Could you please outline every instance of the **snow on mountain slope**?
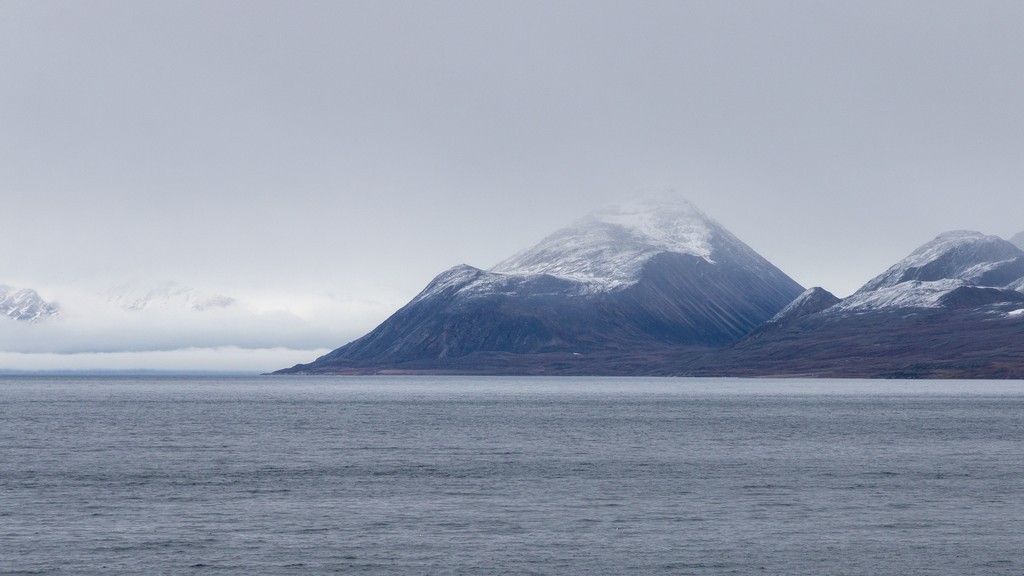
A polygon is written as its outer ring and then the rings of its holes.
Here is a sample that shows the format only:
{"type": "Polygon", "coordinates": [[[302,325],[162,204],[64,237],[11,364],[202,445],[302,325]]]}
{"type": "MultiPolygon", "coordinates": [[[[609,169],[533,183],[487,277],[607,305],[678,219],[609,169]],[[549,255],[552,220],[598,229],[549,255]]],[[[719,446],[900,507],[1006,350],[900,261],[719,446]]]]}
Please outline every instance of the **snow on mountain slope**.
{"type": "Polygon", "coordinates": [[[639,281],[646,265],[656,256],[667,253],[694,256],[713,266],[719,257],[768,278],[775,278],[780,272],[765,259],[684,198],[661,197],[605,207],[548,236],[535,245],[485,270],[466,265],[457,266],[437,277],[414,301],[429,299],[456,286],[461,294],[468,297],[498,293],[511,294],[527,285],[532,292],[543,285],[564,295],[600,294],[628,288],[639,281]],[[547,276],[564,282],[537,282],[539,276],[547,276]]]}
{"type": "Polygon", "coordinates": [[[366,335],[306,364],[287,369],[284,373],[372,373],[379,370],[407,369],[486,373],[543,373],[547,370],[610,374],[651,364],[650,356],[666,352],[666,347],[696,349],[723,346],[746,335],[793,300],[804,289],[760,255],[686,201],[661,199],[600,210],[543,239],[540,243],[487,270],[461,264],[438,275],[419,295],[366,335]]]}
{"type": "Polygon", "coordinates": [[[955,290],[967,287],[985,287],[1011,290],[1024,284],[1024,251],[1007,241],[997,237],[970,231],[954,231],[942,234],[919,248],[862,287],[857,292],[834,307],[834,311],[853,311],[894,308],[932,308],[945,305],[950,301],[946,296],[955,290]]]}
{"type": "Polygon", "coordinates": [[[767,322],[772,323],[785,322],[822,311],[840,302],[840,299],[821,287],[812,287],[802,293],[767,322]]]}
{"type": "MultiPolygon", "coordinates": [[[[972,231],[952,231],[940,235],[930,242],[923,245],[879,276],[864,285],[858,292],[868,292],[913,280],[925,282],[948,279],[957,279],[972,284],[994,285],[986,277],[1024,257],[1024,252],[1006,240],[972,231]]],[[[1016,275],[1000,285],[1004,285],[1020,276],[1016,275]]]]}
{"type": "Polygon", "coordinates": [[[18,289],[5,285],[0,285],[0,313],[10,319],[32,323],[35,323],[46,318],[59,315],[59,307],[55,304],[47,302],[33,289],[18,289]]]}
{"type": "Polygon", "coordinates": [[[963,281],[956,279],[946,279],[926,282],[916,281],[910,281],[891,286],[887,286],[868,292],[858,292],[844,300],[834,308],[838,311],[867,310],[893,308],[927,308],[938,307],[943,296],[958,288],[970,285],[963,281]]]}
{"type": "Polygon", "coordinates": [[[608,291],[635,284],[645,263],[658,253],[669,252],[692,255],[712,262],[712,237],[722,231],[720,226],[687,201],[683,200],[650,201],[604,208],[545,238],[538,244],[494,266],[490,272],[509,275],[534,275],[545,274],[584,283],[594,292],[608,291]]]}
{"type": "Polygon", "coordinates": [[[456,294],[466,298],[483,297],[490,295],[515,295],[526,289],[533,295],[548,294],[577,295],[590,292],[590,285],[558,277],[545,276],[541,274],[505,274],[482,270],[468,265],[459,265],[440,274],[420,293],[411,302],[418,302],[444,296],[452,296],[456,294]]]}

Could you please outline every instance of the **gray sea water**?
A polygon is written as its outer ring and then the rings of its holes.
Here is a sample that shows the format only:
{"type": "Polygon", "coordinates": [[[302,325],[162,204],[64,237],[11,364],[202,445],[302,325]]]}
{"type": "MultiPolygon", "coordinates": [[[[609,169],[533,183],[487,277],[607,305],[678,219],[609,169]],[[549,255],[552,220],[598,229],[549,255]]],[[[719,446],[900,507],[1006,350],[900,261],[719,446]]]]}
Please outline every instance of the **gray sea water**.
{"type": "Polygon", "coordinates": [[[0,574],[687,574],[1014,575],[1024,573],[1024,382],[534,378],[6,378],[0,378],[0,574]]]}

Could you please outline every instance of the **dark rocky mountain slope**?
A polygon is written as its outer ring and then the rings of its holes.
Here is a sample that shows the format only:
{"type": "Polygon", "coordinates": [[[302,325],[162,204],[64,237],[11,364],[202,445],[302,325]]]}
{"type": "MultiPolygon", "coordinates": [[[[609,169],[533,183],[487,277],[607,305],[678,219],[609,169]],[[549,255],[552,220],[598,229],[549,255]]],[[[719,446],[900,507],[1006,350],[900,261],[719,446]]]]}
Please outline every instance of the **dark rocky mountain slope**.
{"type": "Polygon", "coordinates": [[[658,201],[604,209],[546,238],[537,245],[487,270],[461,265],[440,274],[419,295],[367,335],[312,362],[278,372],[303,374],[401,372],[618,374],[665,373],[666,367],[738,340],[777,313],[803,291],[799,285],[710,218],[685,201],[658,201]]]}

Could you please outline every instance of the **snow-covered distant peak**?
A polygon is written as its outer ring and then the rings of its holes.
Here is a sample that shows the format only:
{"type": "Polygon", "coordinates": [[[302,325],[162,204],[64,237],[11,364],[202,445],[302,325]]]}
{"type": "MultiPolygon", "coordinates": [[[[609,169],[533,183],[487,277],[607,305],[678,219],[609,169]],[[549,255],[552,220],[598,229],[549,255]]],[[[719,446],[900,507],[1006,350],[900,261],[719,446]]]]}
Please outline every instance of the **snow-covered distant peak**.
{"type": "Polygon", "coordinates": [[[201,312],[210,309],[225,308],[232,305],[236,302],[235,298],[217,294],[206,294],[192,288],[182,286],[174,282],[165,282],[155,285],[124,285],[107,291],[108,300],[129,311],[137,311],[149,309],[181,309],[201,312]]]}
{"type": "MultiPolygon", "coordinates": [[[[986,235],[979,232],[961,230],[944,233],[917,249],[908,256],[862,287],[857,293],[870,292],[912,281],[929,282],[944,280],[960,280],[971,284],[989,285],[985,279],[1005,278],[1006,273],[1012,275],[1017,261],[1024,257],[1024,252],[1009,242],[996,236],[986,235]],[[1000,270],[1006,270],[1005,274],[1000,274],[1000,270]]],[[[1008,281],[998,285],[1005,285],[1008,281]]]]}
{"type": "Polygon", "coordinates": [[[607,290],[631,285],[637,281],[644,264],[652,257],[665,251],[691,255],[711,261],[713,233],[721,228],[716,223],[687,201],[659,199],[605,207],[550,235],[534,246],[494,266],[490,271],[499,274],[531,275],[544,274],[588,284],[595,290],[607,290]]]}
{"type": "Polygon", "coordinates": [[[905,258],[865,285],[833,309],[843,311],[857,311],[890,308],[931,308],[949,305],[959,299],[954,292],[963,295],[964,291],[984,288],[1001,289],[1012,288],[1024,275],[1024,251],[1001,238],[972,231],[959,230],[944,233],[915,250],[905,258]]]}
{"type": "Polygon", "coordinates": [[[0,314],[14,320],[32,323],[38,322],[46,318],[59,315],[59,308],[55,303],[46,302],[34,289],[18,289],[5,285],[0,285],[0,314]]]}
{"type": "Polygon", "coordinates": [[[897,265],[903,268],[919,267],[937,260],[945,255],[955,252],[968,256],[977,255],[979,249],[1003,241],[1000,238],[974,231],[964,230],[956,230],[940,234],[933,240],[919,247],[897,265]]]}

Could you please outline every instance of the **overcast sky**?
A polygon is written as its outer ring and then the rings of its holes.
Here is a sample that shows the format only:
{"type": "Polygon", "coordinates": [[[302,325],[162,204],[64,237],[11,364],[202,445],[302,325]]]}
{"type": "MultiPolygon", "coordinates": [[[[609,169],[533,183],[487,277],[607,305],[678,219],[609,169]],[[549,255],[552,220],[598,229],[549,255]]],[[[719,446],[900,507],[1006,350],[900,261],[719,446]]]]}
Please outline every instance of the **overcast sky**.
{"type": "Polygon", "coordinates": [[[600,205],[666,189],[677,190],[804,286],[820,285],[843,297],[939,232],[964,228],[1008,237],[1024,228],[1024,1],[741,2],[703,1],[278,1],[0,1],[0,283],[39,289],[44,296],[75,300],[72,286],[168,280],[310,321],[310,332],[280,344],[292,348],[333,348],[371,328],[446,268],[462,263],[489,267],[600,205]]]}

